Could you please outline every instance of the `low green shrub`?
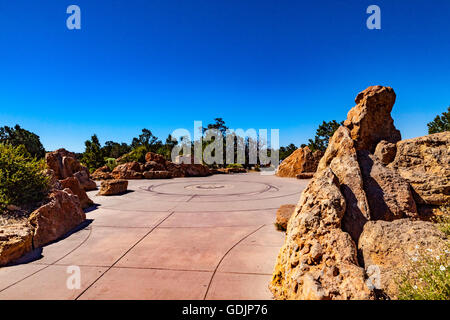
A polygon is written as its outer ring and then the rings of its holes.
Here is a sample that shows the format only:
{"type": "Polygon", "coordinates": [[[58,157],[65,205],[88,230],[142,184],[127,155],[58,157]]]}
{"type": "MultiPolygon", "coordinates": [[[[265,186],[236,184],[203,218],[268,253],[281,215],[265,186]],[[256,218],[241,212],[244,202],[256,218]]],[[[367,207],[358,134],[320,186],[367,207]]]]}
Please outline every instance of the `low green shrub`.
{"type": "Polygon", "coordinates": [[[127,154],[121,157],[120,161],[120,165],[121,164],[134,161],[142,163],[145,163],[145,156],[148,152],[146,147],[144,146],[139,146],[127,154]]]}
{"type": "Polygon", "coordinates": [[[105,158],[106,167],[107,165],[112,172],[117,165],[118,165],[116,159],[114,158],[105,158]]]}
{"type": "Polygon", "coordinates": [[[45,162],[37,159],[31,156],[23,145],[13,146],[6,144],[0,144],[0,211],[4,211],[8,205],[22,206],[31,204],[42,200],[47,195],[49,188],[49,179],[43,171],[45,168],[45,162]]]}
{"type": "Polygon", "coordinates": [[[401,274],[397,281],[399,292],[398,298],[401,300],[450,300],[450,267],[449,262],[450,244],[446,249],[439,252],[434,252],[430,249],[411,258],[411,267],[409,272],[401,274]]]}

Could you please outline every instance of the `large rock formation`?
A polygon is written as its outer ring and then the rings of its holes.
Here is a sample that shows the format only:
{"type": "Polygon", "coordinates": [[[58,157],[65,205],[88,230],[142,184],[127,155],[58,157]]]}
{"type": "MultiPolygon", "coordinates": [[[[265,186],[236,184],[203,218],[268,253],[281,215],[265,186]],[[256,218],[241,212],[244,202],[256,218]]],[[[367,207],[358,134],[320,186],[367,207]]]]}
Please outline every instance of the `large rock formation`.
{"type": "Polygon", "coordinates": [[[25,223],[20,223],[16,224],[12,224],[0,227],[0,266],[3,266],[19,258],[26,253],[32,250],[32,241],[33,229],[29,224],[25,223]]]}
{"type": "Polygon", "coordinates": [[[33,238],[33,245],[35,248],[40,247],[60,238],[72,229],[76,227],[86,220],[86,216],[81,207],[78,197],[69,189],[65,189],[63,190],[54,190],[49,196],[50,201],[36,210],[30,215],[29,220],[34,229],[33,238]]]}
{"type": "Polygon", "coordinates": [[[399,142],[401,133],[394,127],[390,113],[395,100],[395,93],[390,87],[370,87],[356,97],[357,106],[350,110],[347,119],[331,138],[327,149],[320,161],[316,173],[308,186],[303,192],[294,213],[288,222],[285,242],[279,253],[270,287],[276,299],[373,299],[381,293],[376,288],[388,295],[396,296],[392,286],[392,272],[409,261],[403,253],[420,242],[438,248],[442,243],[442,236],[431,223],[411,220],[420,218],[415,200],[421,203],[436,205],[448,204],[449,188],[449,133],[438,134],[399,142]],[[371,281],[374,264],[378,265],[386,279],[377,287],[371,281]],[[360,251],[357,259],[357,246],[358,242],[360,251]]]}
{"type": "Polygon", "coordinates": [[[329,167],[316,173],[315,177],[303,192],[297,207],[288,224],[285,243],[281,249],[278,257],[270,288],[277,299],[367,299],[371,297],[371,292],[365,284],[364,270],[358,266],[356,246],[349,234],[341,230],[341,222],[346,210],[346,201],[339,188],[339,181],[329,167]]]}
{"type": "Polygon", "coordinates": [[[412,139],[404,140],[397,143],[397,150],[395,158],[388,166],[398,171],[400,175],[410,183],[414,191],[415,200],[418,204],[437,205],[450,204],[450,132],[443,132],[412,139]]]}
{"type": "Polygon", "coordinates": [[[86,167],[82,166],[76,158],[75,154],[64,149],[59,149],[55,151],[47,153],[45,158],[46,160],[47,167],[53,171],[55,175],[58,180],[62,180],[70,177],[74,177],[78,179],[82,188],[86,191],[92,190],[96,190],[96,183],[90,179],[89,172],[86,167]]]}
{"type": "Polygon", "coordinates": [[[277,170],[276,175],[282,177],[297,177],[298,174],[305,173],[312,173],[316,171],[319,162],[324,153],[318,150],[313,152],[307,147],[300,148],[295,151],[280,164],[277,170]]]}
{"type": "Polygon", "coordinates": [[[350,131],[351,137],[355,142],[355,146],[357,150],[367,150],[374,153],[377,144],[382,140],[393,143],[401,140],[401,134],[395,127],[391,116],[391,112],[396,99],[396,95],[393,89],[389,87],[377,86],[371,86],[357,95],[355,102],[358,104],[350,110],[347,116],[347,120],[343,123],[350,131]]]}
{"type": "Polygon", "coordinates": [[[371,221],[366,224],[359,240],[358,248],[361,253],[361,260],[364,262],[366,270],[374,275],[374,280],[372,284],[376,289],[381,290],[391,298],[396,298],[398,291],[397,284],[401,274],[412,272],[413,265],[410,259],[418,258],[425,252],[431,251],[433,254],[433,258],[448,247],[445,244],[446,237],[443,233],[439,231],[433,223],[421,221],[413,221],[409,219],[401,219],[392,222],[380,221],[371,221]]]}

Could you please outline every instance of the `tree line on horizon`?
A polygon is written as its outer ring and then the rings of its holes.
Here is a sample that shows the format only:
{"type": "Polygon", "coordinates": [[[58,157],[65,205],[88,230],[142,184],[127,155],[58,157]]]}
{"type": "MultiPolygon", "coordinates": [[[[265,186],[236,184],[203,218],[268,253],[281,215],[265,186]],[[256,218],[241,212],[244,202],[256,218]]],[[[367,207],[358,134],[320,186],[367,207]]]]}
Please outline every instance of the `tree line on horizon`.
{"type": "MultiPolygon", "coordinates": [[[[80,161],[90,169],[91,171],[108,164],[114,163],[116,159],[120,159],[125,162],[132,161],[145,162],[145,154],[149,152],[154,152],[163,155],[169,160],[171,156],[171,149],[178,144],[178,141],[173,141],[170,133],[164,142],[163,142],[148,129],[144,128],[139,136],[132,139],[130,145],[124,142],[120,143],[108,140],[102,146],[96,134],[92,135],[90,140],[85,141],[85,151],[76,155],[80,161]]],[[[23,146],[28,153],[33,157],[37,159],[41,159],[45,157],[46,151],[42,144],[38,135],[17,125],[13,127],[4,126],[0,128],[0,144],[15,146],[23,146]]],[[[317,130],[313,139],[309,139],[308,144],[303,144],[299,147],[304,147],[308,146],[311,151],[325,151],[328,145],[328,141],[343,122],[339,122],[332,120],[319,125],[317,130]]],[[[446,111],[427,124],[429,134],[447,131],[450,131],[450,105],[446,111]]],[[[202,128],[203,132],[209,129],[214,129],[219,130],[222,134],[225,140],[228,127],[227,127],[223,118],[215,118],[213,123],[208,124],[206,128],[202,128]]],[[[293,153],[298,148],[292,143],[279,148],[279,159],[283,160],[293,153]]],[[[246,162],[248,159],[248,153],[249,137],[245,139],[246,151],[246,162]]],[[[205,142],[202,148],[204,149],[207,144],[213,142],[205,142]]],[[[247,161],[244,166],[248,165],[247,161]]]]}

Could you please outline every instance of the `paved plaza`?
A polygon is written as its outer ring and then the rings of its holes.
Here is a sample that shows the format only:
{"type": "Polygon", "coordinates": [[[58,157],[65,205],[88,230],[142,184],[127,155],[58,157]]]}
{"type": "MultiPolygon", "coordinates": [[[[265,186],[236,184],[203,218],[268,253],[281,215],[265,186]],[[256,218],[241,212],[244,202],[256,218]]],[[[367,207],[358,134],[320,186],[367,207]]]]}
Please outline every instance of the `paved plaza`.
{"type": "Polygon", "coordinates": [[[181,178],[166,180],[133,180],[129,182],[129,192],[120,196],[104,197],[96,196],[97,190],[87,193],[98,206],[89,210],[86,223],[63,239],[33,252],[20,260],[16,265],[0,268],[0,299],[226,299],[272,299],[268,286],[278,252],[284,240],[284,234],[275,229],[274,224],[277,209],[281,204],[297,203],[301,192],[306,186],[308,181],[249,173],[248,174],[218,175],[202,178],[181,178]],[[67,283],[69,266],[79,266],[81,273],[81,285],[79,289],[69,289],[67,283]]]}

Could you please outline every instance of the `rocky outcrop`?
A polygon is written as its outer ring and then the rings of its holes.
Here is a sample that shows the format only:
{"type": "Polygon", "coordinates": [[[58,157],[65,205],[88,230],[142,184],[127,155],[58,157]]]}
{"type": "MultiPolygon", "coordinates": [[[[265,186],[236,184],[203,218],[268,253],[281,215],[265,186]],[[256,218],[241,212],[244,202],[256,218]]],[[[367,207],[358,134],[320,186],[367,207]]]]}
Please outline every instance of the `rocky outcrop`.
{"type": "Polygon", "coordinates": [[[393,273],[409,263],[408,252],[417,246],[441,247],[443,236],[433,224],[419,220],[418,204],[435,205],[449,203],[449,132],[399,142],[400,134],[393,124],[390,112],[395,101],[395,94],[390,87],[371,87],[360,93],[356,99],[357,105],[349,112],[347,120],[333,135],[312,179],[302,194],[299,202],[287,225],[285,242],[279,253],[270,287],[276,299],[372,299],[380,296],[380,291],[387,296],[395,297],[393,273]],[[373,272],[381,269],[381,283],[374,285],[372,280],[377,280],[373,272]]]}
{"type": "Polygon", "coordinates": [[[377,145],[382,139],[393,144],[401,140],[401,134],[395,127],[391,116],[391,112],[396,99],[396,95],[393,89],[389,87],[377,86],[371,86],[357,95],[355,101],[357,105],[350,110],[347,116],[347,120],[343,123],[350,131],[351,138],[355,141],[355,146],[356,150],[367,150],[373,153],[377,145]]]}
{"type": "Polygon", "coordinates": [[[86,167],[82,166],[76,158],[75,154],[64,149],[60,149],[53,152],[47,153],[45,158],[46,160],[47,167],[53,171],[55,175],[58,180],[62,180],[70,177],[74,177],[78,179],[82,187],[85,191],[94,190],[97,188],[95,182],[90,179],[89,172],[86,167]]]}
{"type": "Polygon", "coordinates": [[[19,258],[26,253],[32,250],[32,241],[33,229],[29,224],[25,223],[20,223],[16,224],[12,224],[0,227],[0,266],[3,266],[19,258]]]}
{"type": "Polygon", "coordinates": [[[293,213],[297,205],[293,204],[286,204],[284,205],[283,205],[277,210],[276,215],[276,220],[275,224],[278,229],[282,231],[284,231],[287,229],[287,225],[289,220],[293,213]]]}
{"type": "Polygon", "coordinates": [[[128,184],[128,180],[113,179],[115,180],[108,180],[102,181],[100,189],[98,195],[105,196],[116,195],[124,193],[127,191],[128,184]]]}
{"type": "Polygon", "coordinates": [[[296,209],[289,222],[285,242],[279,253],[270,288],[277,299],[323,300],[324,299],[369,299],[372,294],[366,285],[364,270],[358,266],[356,246],[349,234],[341,230],[341,222],[346,210],[346,201],[340,190],[339,181],[330,168],[326,168],[316,174],[314,178],[302,194],[296,209]]]}
{"type": "Polygon", "coordinates": [[[78,180],[74,177],[69,177],[63,180],[60,180],[61,185],[63,189],[68,188],[78,197],[80,204],[83,209],[87,208],[93,205],[93,201],[87,196],[86,192],[81,186],[78,180]]]}
{"type": "Polygon", "coordinates": [[[324,153],[318,150],[313,152],[307,147],[300,148],[295,151],[280,164],[277,170],[276,175],[280,177],[297,177],[298,174],[309,172],[315,172],[317,168],[318,164],[320,160],[324,153]]]}
{"type": "Polygon", "coordinates": [[[30,215],[29,220],[34,229],[33,236],[33,245],[35,248],[40,247],[56,240],[80,224],[87,218],[81,207],[78,197],[69,189],[65,189],[63,190],[54,190],[49,196],[50,201],[36,210],[30,215]]]}
{"type": "Polygon", "coordinates": [[[395,158],[393,162],[389,164],[389,167],[397,170],[400,175],[411,184],[417,204],[434,205],[438,205],[450,204],[450,132],[443,132],[412,139],[404,140],[397,143],[397,150],[395,158]]]}
{"type": "Polygon", "coordinates": [[[359,240],[358,246],[366,271],[371,274],[371,285],[376,289],[381,290],[391,298],[395,299],[398,293],[397,282],[401,274],[412,272],[413,265],[410,260],[419,258],[425,252],[433,252],[433,259],[441,251],[447,248],[445,243],[446,239],[445,235],[437,229],[433,223],[421,221],[413,221],[409,219],[401,219],[392,222],[380,221],[371,221],[366,224],[359,240]]]}
{"type": "MultiPolygon", "coordinates": [[[[176,164],[166,160],[163,156],[152,152],[146,154],[146,164],[141,164],[137,162],[131,162],[119,165],[112,171],[111,176],[115,179],[163,179],[175,177],[201,177],[210,175],[212,173],[207,166],[200,164],[176,164]]],[[[105,174],[100,172],[95,175],[98,176],[105,176],[105,174]]]]}

